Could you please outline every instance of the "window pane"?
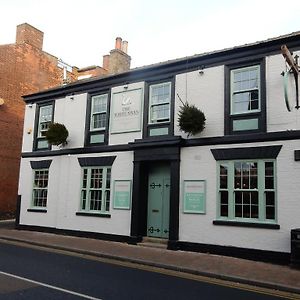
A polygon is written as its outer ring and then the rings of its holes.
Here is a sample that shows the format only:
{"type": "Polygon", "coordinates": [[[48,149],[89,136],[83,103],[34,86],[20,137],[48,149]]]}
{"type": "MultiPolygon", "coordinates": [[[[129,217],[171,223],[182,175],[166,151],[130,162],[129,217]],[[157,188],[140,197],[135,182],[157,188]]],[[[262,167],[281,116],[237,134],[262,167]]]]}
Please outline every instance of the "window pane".
{"type": "Polygon", "coordinates": [[[241,164],[240,162],[236,162],[235,164],[234,162],[234,171],[235,175],[234,182],[234,188],[239,189],[241,188],[241,164]]]}
{"type": "Polygon", "coordinates": [[[106,114],[102,113],[98,113],[100,114],[94,114],[92,117],[92,129],[94,129],[105,128],[106,126],[106,114]]]}
{"type": "Polygon", "coordinates": [[[111,169],[109,168],[107,169],[106,180],[106,189],[110,189],[111,181],[111,169]]]}
{"type": "Polygon", "coordinates": [[[273,162],[265,162],[265,188],[268,189],[274,189],[274,166],[273,162]]]}
{"type": "Polygon", "coordinates": [[[274,192],[266,192],[266,205],[269,206],[275,206],[275,201],[274,192]]]}
{"type": "Polygon", "coordinates": [[[163,121],[169,120],[169,104],[164,104],[162,105],[152,106],[151,109],[151,120],[159,122],[160,120],[163,121]]]}
{"type": "Polygon", "coordinates": [[[86,208],[86,190],[82,190],[81,199],[82,197],[82,207],[81,207],[84,211],[86,208]]]}
{"type": "Polygon", "coordinates": [[[101,96],[96,96],[92,97],[92,113],[106,112],[107,108],[107,95],[99,95],[101,96]]]}
{"type": "Polygon", "coordinates": [[[110,203],[110,190],[106,190],[106,200],[105,207],[105,211],[109,211],[110,203]]]}
{"type": "Polygon", "coordinates": [[[151,104],[158,104],[166,102],[170,102],[170,83],[166,83],[168,84],[156,85],[150,86],[151,92],[151,100],[150,98],[151,104]]]}
{"type": "Polygon", "coordinates": [[[100,190],[93,190],[91,191],[90,192],[90,210],[101,210],[102,195],[102,191],[100,190]]]}
{"type": "Polygon", "coordinates": [[[269,219],[274,220],[275,218],[275,207],[269,206],[267,206],[266,209],[266,219],[269,219]]]}
{"type": "Polygon", "coordinates": [[[227,180],[228,166],[224,164],[220,165],[220,188],[226,189],[227,187],[227,180]]]}
{"type": "Polygon", "coordinates": [[[228,215],[228,192],[226,191],[221,191],[220,194],[220,202],[221,206],[220,211],[220,215],[223,216],[227,217],[228,215]]]}
{"type": "Polygon", "coordinates": [[[102,186],[103,170],[101,169],[91,169],[91,177],[90,188],[97,189],[101,188],[102,186]]]}
{"type": "Polygon", "coordinates": [[[242,205],[235,205],[235,217],[240,217],[241,219],[242,215],[242,205]]]}

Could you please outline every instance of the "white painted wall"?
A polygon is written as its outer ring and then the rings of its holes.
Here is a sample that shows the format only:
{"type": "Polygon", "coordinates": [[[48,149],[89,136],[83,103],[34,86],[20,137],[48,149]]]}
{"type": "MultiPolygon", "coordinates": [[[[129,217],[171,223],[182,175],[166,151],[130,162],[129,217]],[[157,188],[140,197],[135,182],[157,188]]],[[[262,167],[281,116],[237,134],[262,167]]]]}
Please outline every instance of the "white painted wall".
{"type": "MultiPolygon", "coordinates": [[[[72,148],[79,148],[84,146],[85,121],[86,117],[87,93],[82,93],[84,94],[80,94],[59,99],[56,99],[55,103],[54,122],[56,122],[64,124],[69,132],[69,136],[67,140],[68,144],[63,149],[72,148]]],[[[57,149],[57,147],[53,147],[53,149],[57,149]]]]}
{"type": "Polygon", "coordinates": [[[226,226],[213,225],[211,221],[216,220],[217,214],[217,163],[211,153],[210,149],[221,148],[229,148],[226,145],[218,146],[194,147],[184,148],[181,151],[181,165],[180,180],[181,184],[180,203],[179,240],[191,242],[259,249],[286,252],[290,252],[290,230],[294,228],[300,228],[299,183],[300,163],[294,161],[294,150],[299,148],[299,142],[295,140],[293,141],[279,141],[271,143],[255,143],[230,145],[230,148],[241,147],[276,145],[283,145],[277,159],[277,199],[278,223],[280,226],[280,230],[226,226]],[[206,214],[202,215],[198,214],[183,214],[182,186],[183,180],[206,180],[207,187],[206,202],[206,214]]]}
{"type": "MultiPolygon", "coordinates": [[[[94,157],[98,155],[95,154],[91,155],[70,155],[40,158],[41,159],[22,159],[19,193],[22,197],[21,204],[20,224],[54,227],[64,229],[106,233],[110,234],[129,235],[130,231],[131,210],[121,210],[113,209],[113,188],[111,191],[111,203],[110,210],[111,218],[105,218],[86,216],[76,216],[76,212],[79,212],[80,202],[81,168],[78,162],[78,157],[94,157]],[[49,171],[49,181],[47,207],[47,213],[27,212],[27,209],[31,207],[31,199],[33,175],[33,171],[30,166],[30,160],[44,160],[47,159],[53,159],[49,171]]],[[[133,152],[118,152],[114,153],[104,153],[100,156],[116,156],[112,169],[112,189],[114,180],[132,180],[133,168],[133,152]]]]}
{"type": "Polygon", "coordinates": [[[184,103],[187,100],[189,104],[193,104],[204,112],[206,119],[206,126],[203,132],[192,137],[194,138],[218,136],[224,135],[224,66],[220,66],[204,69],[202,75],[197,71],[176,75],[175,99],[175,107],[174,134],[186,137],[185,133],[180,131],[178,124],[178,114],[181,103],[177,95],[178,94],[184,103]]]}
{"type": "Polygon", "coordinates": [[[31,152],[33,148],[34,132],[35,114],[36,108],[36,104],[27,104],[25,107],[24,123],[23,130],[23,135],[22,152],[31,152]]]}

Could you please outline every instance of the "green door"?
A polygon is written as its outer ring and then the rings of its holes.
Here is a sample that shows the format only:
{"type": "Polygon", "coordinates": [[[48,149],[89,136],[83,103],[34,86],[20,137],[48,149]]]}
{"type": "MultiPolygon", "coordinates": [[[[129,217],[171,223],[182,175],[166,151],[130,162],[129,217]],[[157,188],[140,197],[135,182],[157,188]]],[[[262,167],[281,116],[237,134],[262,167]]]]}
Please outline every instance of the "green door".
{"type": "Polygon", "coordinates": [[[148,186],[148,221],[147,232],[148,236],[154,237],[167,238],[169,237],[169,217],[170,195],[170,171],[169,166],[165,165],[160,165],[158,166],[154,166],[149,169],[148,186]]]}

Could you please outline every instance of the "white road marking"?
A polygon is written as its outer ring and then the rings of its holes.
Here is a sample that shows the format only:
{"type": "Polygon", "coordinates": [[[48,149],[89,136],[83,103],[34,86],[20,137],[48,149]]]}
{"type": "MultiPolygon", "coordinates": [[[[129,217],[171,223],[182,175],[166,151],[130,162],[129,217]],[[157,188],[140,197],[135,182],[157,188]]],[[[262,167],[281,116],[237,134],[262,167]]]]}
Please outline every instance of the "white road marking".
{"type": "Polygon", "coordinates": [[[81,297],[86,299],[95,300],[104,300],[102,299],[93,297],[83,294],[72,291],[47,284],[33,280],[23,277],[22,277],[12,274],[0,271],[0,274],[14,278],[32,283],[38,285],[46,287],[52,289],[60,291],[66,293],[81,297]]]}

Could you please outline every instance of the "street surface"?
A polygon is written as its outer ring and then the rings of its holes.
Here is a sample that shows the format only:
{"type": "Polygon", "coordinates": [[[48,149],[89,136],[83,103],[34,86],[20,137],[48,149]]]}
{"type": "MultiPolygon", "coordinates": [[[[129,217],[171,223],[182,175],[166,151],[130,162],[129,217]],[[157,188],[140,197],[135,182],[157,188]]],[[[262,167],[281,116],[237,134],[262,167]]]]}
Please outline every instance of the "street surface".
{"type": "Polygon", "coordinates": [[[43,250],[16,245],[0,241],[0,299],[8,300],[13,299],[89,299],[114,300],[118,299],[169,300],[184,299],[188,300],[199,299],[207,300],[220,299],[254,300],[297,299],[292,296],[282,297],[271,295],[272,291],[246,290],[241,285],[241,289],[232,287],[227,284],[215,284],[208,281],[203,281],[192,275],[193,279],[182,278],[185,274],[167,275],[167,271],[155,272],[132,267],[128,267],[120,264],[103,262],[99,258],[92,259],[82,256],[43,250]]]}

